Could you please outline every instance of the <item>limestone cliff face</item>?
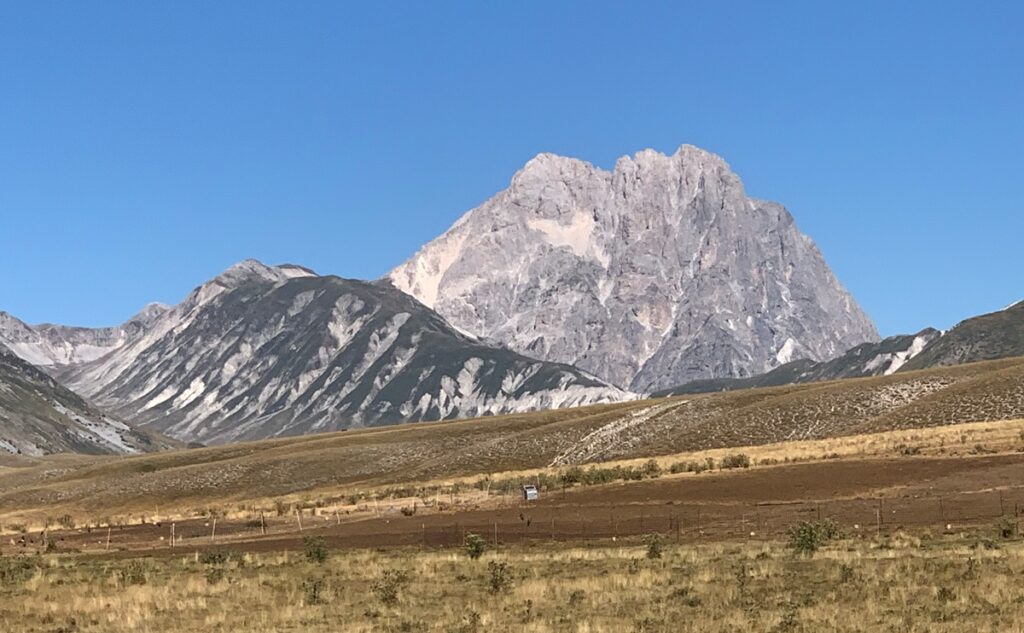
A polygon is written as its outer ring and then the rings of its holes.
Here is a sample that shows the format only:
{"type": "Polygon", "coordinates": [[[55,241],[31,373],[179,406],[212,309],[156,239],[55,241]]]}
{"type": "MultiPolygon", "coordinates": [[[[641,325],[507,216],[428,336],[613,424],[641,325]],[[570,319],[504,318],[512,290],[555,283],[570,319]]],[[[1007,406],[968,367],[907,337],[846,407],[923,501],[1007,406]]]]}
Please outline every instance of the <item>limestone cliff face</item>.
{"type": "Polygon", "coordinates": [[[800,232],[784,206],[747,197],[740,180],[719,156],[685,145],[670,157],[651,150],[621,158],[610,172],[576,159],[541,153],[514,176],[509,187],[461,218],[454,226],[388,275],[395,286],[420,300],[462,330],[541,359],[575,365],[617,385],[637,391],[650,391],[698,379],[752,376],[798,358],[826,361],[861,343],[879,340],[874,325],[833,275],[813,242],[800,232]]]}

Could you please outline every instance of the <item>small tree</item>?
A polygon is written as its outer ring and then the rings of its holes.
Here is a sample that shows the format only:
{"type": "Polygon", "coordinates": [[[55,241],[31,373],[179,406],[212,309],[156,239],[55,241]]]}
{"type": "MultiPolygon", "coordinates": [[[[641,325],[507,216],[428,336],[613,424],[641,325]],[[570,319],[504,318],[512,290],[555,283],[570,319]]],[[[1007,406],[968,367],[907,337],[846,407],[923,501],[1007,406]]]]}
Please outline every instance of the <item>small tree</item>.
{"type": "Polygon", "coordinates": [[[464,546],[467,556],[473,560],[479,559],[486,550],[486,542],[484,538],[474,533],[468,533],[465,538],[464,546]]]}

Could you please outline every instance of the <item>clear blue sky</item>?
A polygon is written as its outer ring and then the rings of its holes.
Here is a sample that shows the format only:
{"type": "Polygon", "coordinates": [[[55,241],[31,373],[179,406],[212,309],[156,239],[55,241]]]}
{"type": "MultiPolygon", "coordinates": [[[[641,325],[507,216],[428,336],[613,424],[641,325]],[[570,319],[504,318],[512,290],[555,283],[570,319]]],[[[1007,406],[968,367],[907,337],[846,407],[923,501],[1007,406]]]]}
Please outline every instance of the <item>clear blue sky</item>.
{"type": "Polygon", "coordinates": [[[1024,143],[1024,2],[601,3],[595,2],[352,3],[5,2],[0,5],[0,307],[26,320],[92,325],[119,323],[148,301],[177,302],[194,286],[244,257],[298,263],[346,277],[377,278],[450,225],[458,216],[506,186],[515,170],[541,150],[573,155],[609,168],[618,156],[651,147],[667,152],[686,142],[723,154],[744,180],[749,194],[785,203],[884,334],[943,326],[1024,297],[1022,267],[1024,143]]]}

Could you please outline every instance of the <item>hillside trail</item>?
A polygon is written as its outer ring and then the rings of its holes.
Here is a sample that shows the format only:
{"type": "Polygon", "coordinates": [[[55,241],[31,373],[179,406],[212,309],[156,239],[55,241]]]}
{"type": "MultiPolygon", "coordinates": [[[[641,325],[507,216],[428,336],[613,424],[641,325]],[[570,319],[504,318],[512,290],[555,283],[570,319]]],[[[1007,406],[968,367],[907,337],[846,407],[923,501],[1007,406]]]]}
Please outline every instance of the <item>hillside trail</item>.
{"type": "Polygon", "coordinates": [[[623,444],[641,439],[644,426],[658,417],[687,404],[689,400],[673,402],[647,407],[633,412],[626,417],[609,422],[586,435],[552,460],[548,467],[570,466],[595,461],[612,450],[621,448],[623,444]]]}

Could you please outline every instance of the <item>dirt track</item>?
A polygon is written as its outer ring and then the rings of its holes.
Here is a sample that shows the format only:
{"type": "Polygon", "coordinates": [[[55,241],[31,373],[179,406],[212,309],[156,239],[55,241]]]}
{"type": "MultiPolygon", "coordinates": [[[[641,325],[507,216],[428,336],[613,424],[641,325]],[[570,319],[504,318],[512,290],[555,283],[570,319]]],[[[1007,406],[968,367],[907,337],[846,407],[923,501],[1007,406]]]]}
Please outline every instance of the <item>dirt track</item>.
{"type": "MultiPolygon", "coordinates": [[[[466,532],[476,532],[504,543],[541,540],[582,540],[633,536],[657,532],[680,541],[778,537],[800,519],[833,517],[850,533],[868,535],[900,528],[941,530],[997,523],[1000,517],[1024,515],[1024,454],[943,458],[912,457],[870,460],[839,460],[684,476],[546,492],[540,501],[528,505],[503,497],[479,507],[447,512],[421,511],[409,518],[390,508],[380,516],[305,516],[301,534],[295,518],[267,518],[267,534],[262,536],[260,527],[241,521],[223,521],[211,538],[212,524],[204,519],[177,522],[175,528],[180,552],[217,547],[244,550],[300,549],[302,536],[322,536],[331,547],[368,547],[410,545],[447,546],[461,543],[466,532]]],[[[169,553],[170,526],[147,524],[112,529],[109,551],[150,549],[169,553]]],[[[49,535],[62,548],[106,553],[106,530],[79,530],[49,535]]],[[[27,538],[26,548],[38,543],[39,534],[27,538]]],[[[4,542],[3,550],[19,549],[21,544],[4,542]]]]}

